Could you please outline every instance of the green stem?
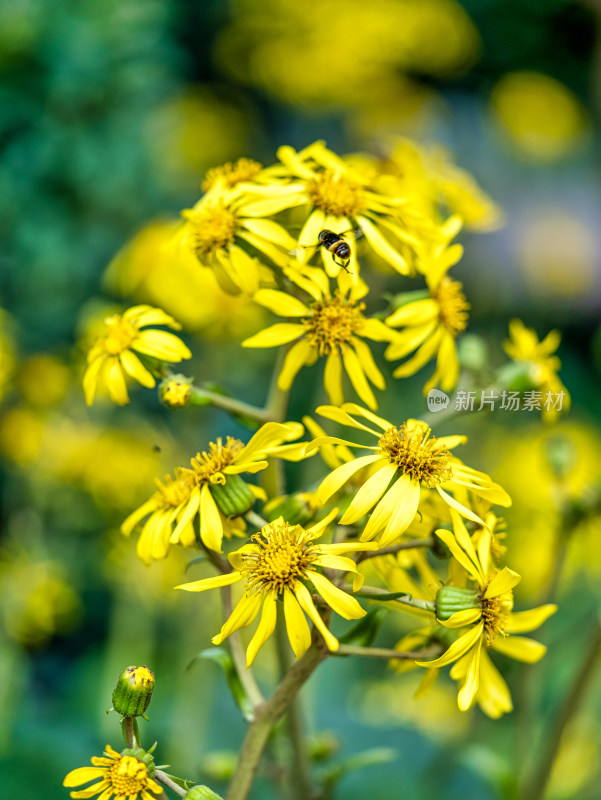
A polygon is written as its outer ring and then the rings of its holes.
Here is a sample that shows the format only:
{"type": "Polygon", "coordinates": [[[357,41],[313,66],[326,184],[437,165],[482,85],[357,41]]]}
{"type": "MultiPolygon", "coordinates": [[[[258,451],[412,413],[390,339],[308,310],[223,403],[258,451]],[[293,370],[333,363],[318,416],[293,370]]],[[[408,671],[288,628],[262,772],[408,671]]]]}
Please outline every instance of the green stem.
{"type": "Polygon", "coordinates": [[[368,559],[396,553],[405,550],[419,548],[428,548],[433,546],[435,542],[434,536],[423,539],[408,540],[399,544],[390,546],[373,551],[364,551],[358,554],[356,561],[358,563],[368,559]]]}
{"type": "Polygon", "coordinates": [[[138,729],[137,722],[135,717],[124,716],[122,722],[123,731],[129,748],[135,749],[141,747],[138,729]]]}
{"type": "Polygon", "coordinates": [[[409,660],[422,660],[440,655],[441,651],[439,647],[432,647],[420,651],[410,652],[406,652],[385,648],[375,648],[340,644],[338,650],[330,654],[333,656],[360,656],[364,657],[409,660]]]}
{"type": "Polygon", "coordinates": [[[282,716],[302,686],[321,662],[328,656],[327,648],[320,635],[316,633],[312,646],[290,669],[269,698],[257,709],[255,718],[249,726],[238,760],[235,771],[227,791],[226,800],[247,800],[262,754],[271,732],[278,719],[282,716]]]}
{"type": "Polygon", "coordinates": [[[564,731],[577,710],[588,689],[601,653],[601,625],[596,621],[590,635],[589,644],[580,667],[573,679],[572,684],[563,701],[546,741],[546,745],[540,762],[527,783],[523,796],[531,800],[542,800],[556,756],[559,750],[564,731]]]}
{"type": "Polygon", "coordinates": [[[219,394],[203,388],[197,387],[192,387],[191,405],[207,405],[207,399],[212,405],[230,412],[252,418],[263,423],[273,419],[268,408],[262,409],[234,398],[219,394]]]}
{"type": "Polygon", "coordinates": [[[168,775],[159,769],[155,769],[154,778],[159,782],[168,788],[180,797],[186,797],[187,791],[170,779],[168,775]]]}
{"type": "MultiPolygon", "coordinates": [[[[312,789],[310,773],[310,764],[303,732],[302,713],[298,697],[294,697],[289,706],[284,721],[290,748],[289,756],[290,760],[288,780],[291,800],[307,800],[312,794],[312,789]]],[[[277,622],[275,634],[277,655],[280,672],[281,681],[291,668],[294,662],[293,656],[288,639],[284,620],[281,616],[277,622]]]]}
{"type": "Polygon", "coordinates": [[[340,587],[350,594],[357,596],[361,596],[373,599],[385,601],[388,599],[397,603],[430,612],[435,613],[436,607],[434,601],[430,601],[414,598],[408,594],[402,594],[392,593],[386,590],[376,587],[363,586],[360,590],[353,592],[351,584],[340,587]]]}

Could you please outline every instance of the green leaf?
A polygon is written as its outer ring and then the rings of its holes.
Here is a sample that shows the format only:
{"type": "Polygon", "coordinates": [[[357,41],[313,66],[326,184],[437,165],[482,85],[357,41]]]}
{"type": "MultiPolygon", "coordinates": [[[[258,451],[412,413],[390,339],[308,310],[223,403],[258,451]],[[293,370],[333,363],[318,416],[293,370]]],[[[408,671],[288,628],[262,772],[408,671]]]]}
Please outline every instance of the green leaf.
{"type": "Polygon", "coordinates": [[[231,654],[227,651],[218,647],[211,647],[198,653],[190,663],[188,669],[192,667],[198,660],[208,660],[218,664],[222,669],[225,675],[228,686],[237,705],[247,721],[251,721],[254,717],[253,707],[247,695],[241,682],[233,661],[231,654]]]}
{"type": "Polygon", "coordinates": [[[367,767],[380,765],[393,762],[399,756],[393,748],[377,747],[356,754],[331,767],[322,773],[322,781],[328,795],[333,786],[349,773],[367,767]]]}
{"type": "Polygon", "coordinates": [[[185,573],[194,565],[205,562],[207,559],[206,553],[204,553],[199,555],[194,558],[187,564],[185,568],[185,573]]]}
{"type": "Polygon", "coordinates": [[[385,608],[377,608],[371,610],[352,627],[350,631],[340,638],[340,641],[346,644],[368,647],[372,645],[388,612],[385,608]]]}

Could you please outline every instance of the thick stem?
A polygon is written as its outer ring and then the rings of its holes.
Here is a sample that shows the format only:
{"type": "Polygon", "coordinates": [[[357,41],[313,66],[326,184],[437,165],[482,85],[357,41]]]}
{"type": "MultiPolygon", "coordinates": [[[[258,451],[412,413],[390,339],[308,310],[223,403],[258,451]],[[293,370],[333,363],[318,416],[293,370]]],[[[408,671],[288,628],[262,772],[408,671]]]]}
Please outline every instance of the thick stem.
{"type": "Polygon", "coordinates": [[[565,729],[578,708],[588,689],[601,653],[601,626],[596,622],[590,635],[589,644],[580,667],[573,679],[572,685],[565,696],[549,735],[546,739],[546,746],[539,764],[526,784],[523,796],[531,800],[542,800],[545,794],[546,787],[565,729]]]}
{"type": "Polygon", "coordinates": [[[317,633],[313,644],[300,660],[295,663],[276,688],[273,694],[256,711],[255,719],[250,725],[240,753],[235,771],[227,791],[226,800],[246,800],[249,793],[264,749],[274,725],[286,710],[302,686],[320,663],[327,657],[328,653],[325,643],[317,633]]]}
{"type": "MultiPolygon", "coordinates": [[[[285,729],[289,743],[289,772],[288,779],[289,793],[292,800],[307,800],[312,794],[310,771],[310,762],[308,756],[303,729],[302,711],[298,696],[291,701],[284,720],[285,729]]],[[[280,679],[282,680],[291,668],[294,662],[293,656],[288,639],[284,620],[281,616],[277,623],[275,633],[277,654],[280,671],[280,679]]]]}
{"type": "Polygon", "coordinates": [[[155,770],[154,778],[159,782],[168,788],[180,797],[186,797],[187,791],[174,782],[169,776],[160,769],[155,770]]]}

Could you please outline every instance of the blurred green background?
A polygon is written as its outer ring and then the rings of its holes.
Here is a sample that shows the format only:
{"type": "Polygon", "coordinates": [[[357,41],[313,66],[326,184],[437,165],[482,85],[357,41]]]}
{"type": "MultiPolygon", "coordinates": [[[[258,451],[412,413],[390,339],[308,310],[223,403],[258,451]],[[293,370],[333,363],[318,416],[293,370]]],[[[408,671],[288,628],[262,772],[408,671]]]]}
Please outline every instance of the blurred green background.
{"type": "MultiPolygon", "coordinates": [[[[148,496],[154,477],[172,469],[217,435],[245,432],[220,412],[194,408],[179,416],[162,410],[153,392],[139,392],[127,408],[84,407],[80,384],[90,326],[104,310],[130,302],[102,284],[107,264],[148,221],[173,217],[196,201],[206,169],[246,154],[269,165],[283,142],[299,148],[320,137],[336,152],[384,151],[395,135],[444,145],[505,210],[506,225],[495,233],[462,233],[467,255],[455,270],[472,304],[471,329],[489,341],[492,362],[499,362],[509,319],[517,315],[542,335],[555,326],[562,330],[562,377],[574,398],[570,416],[552,431],[530,417],[461,418],[461,432],[471,433],[470,458],[504,484],[515,500],[507,516],[513,567],[531,568],[520,598],[529,605],[546,593],[560,526],[556,479],[548,453],[559,443],[565,453],[565,484],[576,499],[598,483],[601,404],[601,190],[598,155],[601,70],[598,3],[539,0],[325,0],[313,7],[288,0],[201,2],[178,0],[14,0],[0,8],[0,308],[0,480],[2,527],[0,550],[0,747],[3,795],[22,798],[66,798],[63,775],[120,738],[117,718],[105,714],[117,675],[128,664],[148,663],[159,677],[144,744],[159,739],[159,761],[217,788],[244,727],[214,664],[185,667],[216,630],[217,599],[176,596],[172,590],[189,558],[179,553],[146,569],[118,531],[122,519],[148,496]]],[[[499,722],[457,712],[453,685],[444,679],[422,702],[413,700],[417,676],[392,674],[384,664],[337,660],[324,665],[306,689],[305,712],[327,766],[372,746],[392,748],[392,761],[342,776],[338,797],[484,800],[515,796],[516,776],[542,752],[558,706],[577,672],[600,603],[601,523],[598,515],[571,528],[557,591],[561,610],[542,632],[550,653],[536,667],[502,664],[518,710],[499,722]]],[[[271,355],[240,358],[236,303],[209,310],[203,287],[194,287],[180,316],[196,358],[191,371],[204,380],[219,379],[245,400],[263,403],[271,355]]],[[[549,788],[549,798],[598,798],[601,682],[595,673],[564,738],[549,788]]],[[[387,393],[381,413],[422,414],[421,376],[387,393]]],[[[295,396],[291,414],[302,414],[319,391],[309,380],[305,397],[295,396]]],[[[381,638],[390,645],[405,623],[389,618],[381,638]]],[[[272,681],[274,666],[267,657],[258,663],[259,680],[272,681]]],[[[274,797],[264,775],[254,796],[274,797]]]]}

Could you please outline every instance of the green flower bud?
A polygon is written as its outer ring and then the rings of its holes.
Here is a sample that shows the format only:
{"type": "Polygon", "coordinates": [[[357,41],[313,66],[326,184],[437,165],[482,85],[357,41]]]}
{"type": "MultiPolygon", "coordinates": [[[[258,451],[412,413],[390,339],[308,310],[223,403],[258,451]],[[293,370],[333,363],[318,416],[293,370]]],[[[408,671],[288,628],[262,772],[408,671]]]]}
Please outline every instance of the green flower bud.
{"type": "Polygon", "coordinates": [[[163,380],[159,387],[159,396],[162,403],[167,407],[171,409],[177,409],[182,408],[188,405],[191,399],[192,390],[191,387],[191,380],[183,375],[177,374],[163,380]]]}
{"type": "Polygon", "coordinates": [[[149,706],[155,682],[154,674],[145,666],[128,666],[121,674],[112,695],[113,708],[121,715],[129,717],[142,716],[149,706]]]}
{"type": "Polygon", "coordinates": [[[255,500],[255,496],[240,475],[227,475],[226,480],[224,484],[210,484],[209,489],[220,511],[227,517],[241,516],[252,508],[255,500]]]}
{"type": "Polygon", "coordinates": [[[480,597],[478,591],[474,589],[451,586],[442,586],[438,591],[436,598],[436,617],[444,621],[449,619],[453,614],[464,610],[480,608],[481,604],[480,597]]]}
{"type": "Polygon", "coordinates": [[[223,800],[221,796],[220,796],[204,785],[197,785],[190,789],[185,796],[185,800],[223,800]]]}
{"type": "Polygon", "coordinates": [[[264,510],[268,521],[272,521],[281,516],[291,525],[304,525],[312,520],[320,507],[316,499],[316,494],[311,492],[301,492],[276,498],[266,504],[264,510]]]}

